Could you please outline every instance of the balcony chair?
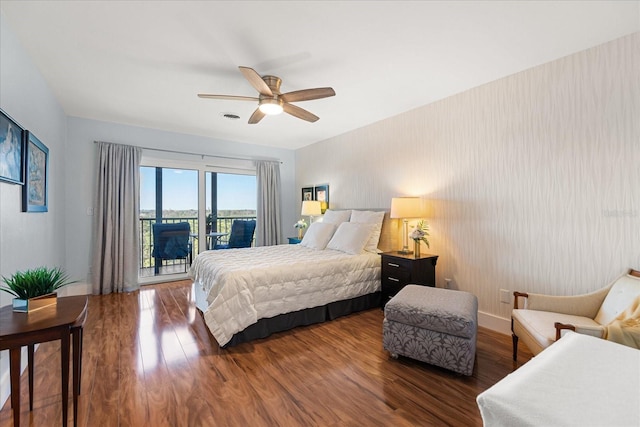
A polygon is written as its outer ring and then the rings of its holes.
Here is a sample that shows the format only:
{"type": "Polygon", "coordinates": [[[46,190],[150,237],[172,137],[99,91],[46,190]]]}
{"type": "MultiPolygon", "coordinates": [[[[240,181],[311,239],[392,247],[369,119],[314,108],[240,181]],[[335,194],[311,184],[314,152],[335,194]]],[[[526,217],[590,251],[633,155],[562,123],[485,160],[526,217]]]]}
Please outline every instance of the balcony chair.
{"type": "MultiPolygon", "coordinates": [[[[192,248],[190,238],[190,226],[188,222],[181,222],[179,223],[157,223],[153,224],[153,246],[152,255],[155,259],[155,273],[158,274],[163,260],[168,260],[185,259],[190,266],[191,262],[192,248]]],[[[185,273],[187,268],[187,263],[185,263],[185,273]]]]}
{"type": "Polygon", "coordinates": [[[214,248],[215,249],[247,248],[251,246],[256,225],[256,220],[234,220],[232,224],[231,231],[228,242],[228,244],[216,244],[214,248]]]}
{"type": "Polygon", "coordinates": [[[591,293],[574,296],[555,296],[514,291],[514,306],[511,323],[513,346],[513,361],[517,359],[518,340],[522,340],[532,353],[536,355],[562,337],[563,330],[572,330],[576,332],[610,340],[634,347],[640,348],[640,271],[632,270],[621,276],[606,287],[591,293]],[[525,302],[524,308],[520,308],[519,299],[525,302]]]}

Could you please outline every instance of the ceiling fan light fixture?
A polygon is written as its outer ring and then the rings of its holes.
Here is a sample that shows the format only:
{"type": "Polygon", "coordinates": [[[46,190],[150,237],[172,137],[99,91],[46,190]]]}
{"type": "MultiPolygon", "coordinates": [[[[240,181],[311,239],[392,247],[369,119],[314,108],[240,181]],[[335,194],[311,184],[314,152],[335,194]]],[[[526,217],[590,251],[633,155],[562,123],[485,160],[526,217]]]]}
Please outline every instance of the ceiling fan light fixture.
{"type": "Polygon", "coordinates": [[[278,98],[262,98],[259,104],[259,108],[261,112],[267,115],[275,115],[283,113],[283,101],[278,98]]]}

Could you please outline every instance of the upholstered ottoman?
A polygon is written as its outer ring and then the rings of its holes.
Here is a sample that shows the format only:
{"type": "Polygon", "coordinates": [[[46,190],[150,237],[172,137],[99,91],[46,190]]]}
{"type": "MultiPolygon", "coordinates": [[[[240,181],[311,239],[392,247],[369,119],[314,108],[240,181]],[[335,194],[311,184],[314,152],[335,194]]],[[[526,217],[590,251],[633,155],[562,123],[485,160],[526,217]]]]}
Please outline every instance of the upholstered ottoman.
{"type": "Polygon", "coordinates": [[[475,295],[466,292],[416,285],[407,285],[386,304],[384,310],[385,317],[383,321],[383,346],[394,358],[401,355],[422,361],[466,375],[472,375],[475,360],[477,327],[477,299],[475,295]]]}

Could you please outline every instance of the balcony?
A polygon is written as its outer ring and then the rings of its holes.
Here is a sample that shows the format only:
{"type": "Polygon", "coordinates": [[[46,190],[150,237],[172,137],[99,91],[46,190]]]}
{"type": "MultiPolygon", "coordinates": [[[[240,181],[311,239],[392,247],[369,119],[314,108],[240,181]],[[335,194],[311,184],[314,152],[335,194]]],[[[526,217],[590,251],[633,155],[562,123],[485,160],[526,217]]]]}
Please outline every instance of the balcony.
{"type": "MultiPolygon", "coordinates": [[[[156,222],[155,218],[140,218],[139,230],[140,234],[140,267],[139,278],[145,278],[170,274],[182,274],[188,271],[188,260],[181,259],[175,260],[165,260],[160,267],[157,275],[155,272],[155,258],[151,256],[153,249],[153,240],[152,225],[156,222]]],[[[246,220],[255,219],[255,216],[250,216],[236,217],[226,216],[217,218],[215,230],[226,233],[230,233],[233,221],[237,219],[246,220]]],[[[197,217],[167,217],[162,220],[163,223],[168,223],[189,222],[192,234],[198,236],[198,221],[197,217]]],[[[196,237],[192,239],[192,254],[194,256],[200,252],[199,239],[196,237]]],[[[228,243],[228,236],[223,236],[218,239],[218,243],[228,243]]]]}

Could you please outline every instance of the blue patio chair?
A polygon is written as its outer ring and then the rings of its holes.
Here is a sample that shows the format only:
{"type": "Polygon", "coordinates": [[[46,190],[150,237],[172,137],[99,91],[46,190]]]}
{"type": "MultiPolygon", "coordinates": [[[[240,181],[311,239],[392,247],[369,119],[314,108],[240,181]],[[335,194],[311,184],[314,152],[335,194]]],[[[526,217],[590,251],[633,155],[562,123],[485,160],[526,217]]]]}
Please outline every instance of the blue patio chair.
{"type": "MultiPolygon", "coordinates": [[[[181,222],[179,223],[157,223],[153,224],[153,246],[152,255],[155,259],[155,273],[158,274],[163,261],[168,260],[185,259],[191,265],[191,253],[192,249],[190,239],[190,226],[188,222],[181,222]]],[[[187,266],[185,262],[185,273],[187,266]]]]}
{"type": "Polygon", "coordinates": [[[251,247],[256,225],[256,220],[234,220],[232,224],[231,231],[228,242],[228,244],[217,244],[214,249],[246,248],[251,247]]]}

